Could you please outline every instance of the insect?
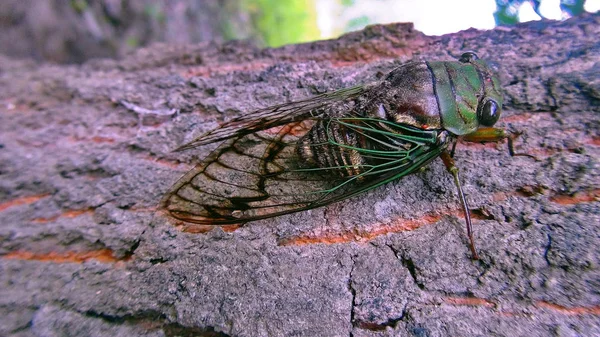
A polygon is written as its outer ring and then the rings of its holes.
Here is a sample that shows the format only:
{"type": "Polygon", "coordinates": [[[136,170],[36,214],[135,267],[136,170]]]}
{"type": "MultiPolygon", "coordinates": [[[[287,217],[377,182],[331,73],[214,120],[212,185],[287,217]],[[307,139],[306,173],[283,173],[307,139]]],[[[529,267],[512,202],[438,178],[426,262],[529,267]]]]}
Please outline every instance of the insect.
{"type": "Polygon", "coordinates": [[[393,70],[378,83],[342,89],[304,100],[268,107],[230,121],[182,146],[176,150],[186,150],[216,142],[223,143],[198,165],[182,177],[166,194],[161,205],[172,217],[190,223],[214,225],[238,224],[316,208],[349,198],[413,173],[439,156],[453,177],[464,213],[472,258],[478,259],[472,233],[468,207],[452,157],[458,139],[477,142],[499,141],[508,138],[512,155],[511,134],[493,126],[500,118],[503,99],[500,84],[488,63],[472,52],[466,52],[456,61],[424,61],[407,63],[393,70]]]}

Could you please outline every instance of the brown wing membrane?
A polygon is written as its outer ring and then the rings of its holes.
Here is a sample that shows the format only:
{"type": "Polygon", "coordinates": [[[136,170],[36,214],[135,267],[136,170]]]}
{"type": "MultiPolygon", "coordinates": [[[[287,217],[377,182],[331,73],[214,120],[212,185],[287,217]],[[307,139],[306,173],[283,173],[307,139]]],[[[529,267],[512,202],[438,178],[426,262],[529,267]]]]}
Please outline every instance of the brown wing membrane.
{"type": "MultiPolygon", "coordinates": [[[[436,131],[426,131],[415,130],[413,135],[402,139],[392,133],[374,128],[373,119],[364,122],[359,118],[336,118],[322,117],[302,120],[229,138],[201,163],[177,182],[167,194],[162,205],[173,217],[190,223],[220,225],[246,222],[319,207],[347,198],[412,172],[439,155],[446,144],[438,144],[436,131]],[[320,122],[331,130],[342,126],[348,128],[347,120],[352,120],[353,130],[376,145],[369,146],[377,151],[335,145],[335,156],[345,157],[344,151],[357,151],[363,157],[370,157],[371,164],[320,167],[308,166],[298,153],[298,142],[316,124],[320,122]]],[[[310,144],[311,151],[323,151],[325,146],[331,148],[332,142],[310,144]]]]}
{"type": "Polygon", "coordinates": [[[199,165],[187,174],[173,187],[164,203],[164,207],[176,218],[190,222],[204,224],[219,224],[238,223],[289,212],[289,210],[306,207],[316,196],[312,195],[301,197],[293,194],[296,189],[321,190],[323,187],[318,176],[313,177],[311,182],[303,181],[303,173],[297,174],[285,171],[297,166],[294,143],[308,130],[302,128],[302,121],[285,125],[278,130],[259,131],[242,137],[229,139],[212,153],[199,165]],[[312,185],[311,189],[306,189],[307,185],[312,185]]]}
{"type": "Polygon", "coordinates": [[[175,150],[178,151],[189,149],[199,146],[224,140],[234,138],[238,138],[251,133],[290,123],[296,121],[300,121],[312,117],[317,117],[323,112],[323,108],[340,101],[358,96],[365,90],[365,86],[357,86],[327,93],[304,100],[273,106],[258,110],[250,114],[236,118],[182,146],[175,150]]]}

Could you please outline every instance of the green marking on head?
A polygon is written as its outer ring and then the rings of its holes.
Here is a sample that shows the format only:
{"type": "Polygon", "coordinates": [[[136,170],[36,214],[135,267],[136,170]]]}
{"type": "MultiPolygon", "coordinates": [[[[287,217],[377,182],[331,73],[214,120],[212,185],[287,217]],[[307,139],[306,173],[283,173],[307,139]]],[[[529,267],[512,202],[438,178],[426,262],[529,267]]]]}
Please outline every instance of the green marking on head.
{"type": "Polygon", "coordinates": [[[481,126],[492,126],[499,119],[503,100],[499,81],[485,60],[478,59],[474,53],[464,53],[459,62],[426,62],[433,75],[435,93],[438,101],[443,128],[456,135],[464,135],[475,131],[481,126]]]}

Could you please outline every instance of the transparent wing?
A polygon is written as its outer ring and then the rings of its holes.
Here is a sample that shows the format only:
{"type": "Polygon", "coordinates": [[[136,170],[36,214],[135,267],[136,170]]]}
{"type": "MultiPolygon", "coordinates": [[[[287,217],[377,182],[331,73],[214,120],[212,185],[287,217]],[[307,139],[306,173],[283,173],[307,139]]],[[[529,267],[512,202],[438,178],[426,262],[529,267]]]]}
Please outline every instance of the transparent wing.
{"type": "Polygon", "coordinates": [[[240,128],[230,129],[227,134],[232,135],[201,163],[178,181],[163,199],[162,206],[175,218],[191,223],[219,225],[242,223],[319,207],[348,198],[411,173],[423,166],[440,154],[447,145],[439,130],[424,130],[373,118],[320,116],[289,123],[248,133],[240,128]],[[331,165],[316,165],[300,154],[301,149],[306,153],[320,154],[330,159],[331,165]],[[318,128],[325,139],[317,142],[306,142],[307,134],[314,128],[318,128]],[[338,130],[343,130],[343,136],[354,137],[355,141],[351,142],[335,136],[341,134],[338,130]]]}
{"type": "Polygon", "coordinates": [[[350,88],[338,90],[320,95],[304,100],[268,107],[234,119],[180,147],[175,150],[177,151],[184,150],[207,144],[234,138],[238,138],[251,133],[281,125],[310,118],[319,117],[328,106],[357,96],[364,92],[366,86],[356,86],[350,88]]]}

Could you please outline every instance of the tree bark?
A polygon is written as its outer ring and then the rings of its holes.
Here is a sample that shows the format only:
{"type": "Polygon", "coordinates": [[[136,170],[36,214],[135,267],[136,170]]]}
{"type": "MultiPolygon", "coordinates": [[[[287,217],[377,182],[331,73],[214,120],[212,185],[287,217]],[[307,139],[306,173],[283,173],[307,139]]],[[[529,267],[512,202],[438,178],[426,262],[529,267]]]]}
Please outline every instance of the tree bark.
{"type": "Polygon", "coordinates": [[[535,336],[600,335],[600,236],[600,116],[600,14],[589,14],[563,22],[541,21],[487,31],[470,30],[438,37],[425,36],[407,24],[376,25],[334,40],[262,50],[240,43],[176,46],[158,45],[139,51],[121,61],[93,60],[79,66],[38,65],[30,61],[0,57],[0,255],[0,334],[6,336],[349,336],[463,336],[470,335],[535,336]],[[459,144],[455,158],[473,214],[475,237],[481,260],[471,260],[454,184],[439,160],[434,161],[427,169],[352,199],[315,210],[249,223],[239,228],[217,228],[195,234],[155,209],[167,188],[210,151],[210,147],[184,152],[170,151],[230,118],[270,105],[310,97],[318,93],[374,81],[392,69],[410,60],[454,60],[468,49],[499,65],[506,96],[503,115],[498,125],[525,132],[516,142],[518,150],[538,157],[510,157],[504,145],[459,144]]]}

